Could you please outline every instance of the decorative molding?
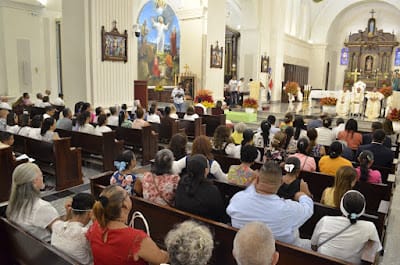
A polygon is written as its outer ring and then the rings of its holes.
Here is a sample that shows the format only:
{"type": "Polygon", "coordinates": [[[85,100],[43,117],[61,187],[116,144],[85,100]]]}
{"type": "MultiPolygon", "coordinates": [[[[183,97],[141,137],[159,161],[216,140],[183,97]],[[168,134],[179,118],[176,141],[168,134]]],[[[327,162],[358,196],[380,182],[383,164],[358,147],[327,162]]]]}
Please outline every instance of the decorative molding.
{"type": "Polygon", "coordinates": [[[175,11],[177,16],[180,20],[187,20],[203,18],[205,15],[207,11],[208,10],[204,7],[200,7],[198,8],[189,9],[183,10],[177,10],[175,11]]]}
{"type": "Polygon", "coordinates": [[[16,2],[9,0],[0,0],[0,7],[3,7],[16,9],[25,11],[29,11],[34,12],[41,13],[42,11],[45,7],[43,6],[38,2],[37,1],[37,5],[32,4],[28,4],[16,2]]]}

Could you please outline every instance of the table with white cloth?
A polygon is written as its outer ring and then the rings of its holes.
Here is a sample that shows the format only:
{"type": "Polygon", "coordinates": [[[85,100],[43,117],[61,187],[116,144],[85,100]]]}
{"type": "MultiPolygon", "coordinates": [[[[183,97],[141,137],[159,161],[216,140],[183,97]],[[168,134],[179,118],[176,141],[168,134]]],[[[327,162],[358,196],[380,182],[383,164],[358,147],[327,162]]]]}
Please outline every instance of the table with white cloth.
{"type": "Polygon", "coordinates": [[[311,90],[310,94],[309,95],[309,105],[311,108],[312,104],[312,99],[321,99],[327,97],[331,97],[338,98],[338,95],[340,91],[324,90],[311,90]]]}

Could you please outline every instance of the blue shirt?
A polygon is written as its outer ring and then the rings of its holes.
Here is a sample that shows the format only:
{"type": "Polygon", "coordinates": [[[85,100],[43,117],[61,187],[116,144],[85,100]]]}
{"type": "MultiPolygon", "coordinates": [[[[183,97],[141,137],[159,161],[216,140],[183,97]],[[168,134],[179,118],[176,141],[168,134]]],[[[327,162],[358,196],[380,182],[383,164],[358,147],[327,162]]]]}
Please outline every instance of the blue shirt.
{"type": "Polygon", "coordinates": [[[300,197],[299,202],[287,199],[287,200],[280,198],[277,194],[269,195],[257,193],[254,184],[249,186],[246,190],[237,193],[233,196],[227,209],[227,214],[231,217],[232,225],[233,227],[240,228],[246,224],[253,221],[259,221],[268,225],[272,232],[276,240],[291,244],[295,244],[298,239],[298,228],[312,216],[313,212],[313,202],[311,198],[305,195],[300,197]]]}

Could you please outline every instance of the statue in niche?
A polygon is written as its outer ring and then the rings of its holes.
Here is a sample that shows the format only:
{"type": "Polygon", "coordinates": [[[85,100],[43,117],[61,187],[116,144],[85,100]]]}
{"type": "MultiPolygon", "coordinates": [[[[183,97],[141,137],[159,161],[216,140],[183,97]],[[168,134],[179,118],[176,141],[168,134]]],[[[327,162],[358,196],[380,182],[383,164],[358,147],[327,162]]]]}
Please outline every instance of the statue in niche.
{"type": "Polygon", "coordinates": [[[372,56],[368,56],[366,57],[365,66],[365,70],[368,71],[372,71],[373,65],[373,60],[372,56]]]}
{"type": "Polygon", "coordinates": [[[369,33],[374,33],[375,25],[374,20],[370,20],[369,25],[369,33]]]}
{"type": "Polygon", "coordinates": [[[352,62],[351,71],[355,70],[357,67],[357,58],[355,54],[353,54],[352,58],[352,62]]]}

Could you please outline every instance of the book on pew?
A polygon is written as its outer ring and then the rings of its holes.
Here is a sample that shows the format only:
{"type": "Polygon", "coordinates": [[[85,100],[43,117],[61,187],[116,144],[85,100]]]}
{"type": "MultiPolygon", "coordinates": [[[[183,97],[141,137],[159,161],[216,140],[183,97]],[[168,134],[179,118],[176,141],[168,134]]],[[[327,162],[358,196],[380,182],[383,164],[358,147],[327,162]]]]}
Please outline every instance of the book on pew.
{"type": "Polygon", "coordinates": [[[33,163],[31,162],[37,161],[33,158],[31,158],[25,154],[23,154],[21,155],[17,157],[16,156],[16,161],[20,161],[26,159],[30,162],[33,163]]]}

